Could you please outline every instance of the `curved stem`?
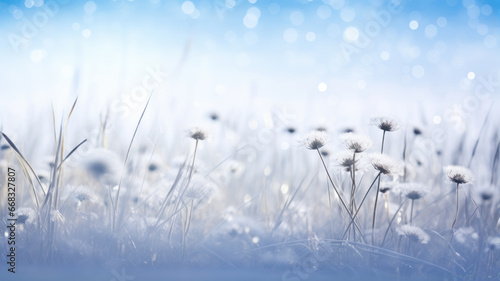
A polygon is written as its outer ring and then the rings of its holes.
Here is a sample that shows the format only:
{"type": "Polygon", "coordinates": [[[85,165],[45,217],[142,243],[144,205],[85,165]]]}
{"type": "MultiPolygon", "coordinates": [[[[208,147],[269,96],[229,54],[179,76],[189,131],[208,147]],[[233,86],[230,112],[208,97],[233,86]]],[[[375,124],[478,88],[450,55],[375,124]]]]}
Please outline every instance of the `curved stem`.
{"type": "MultiPolygon", "coordinates": [[[[374,231],[376,220],[376,214],[378,201],[378,197],[380,190],[380,176],[379,176],[378,180],[378,184],[377,188],[375,201],[373,214],[372,225],[372,245],[374,242],[374,231]]],[[[378,174],[380,175],[380,173],[378,174]]],[[[385,134],[385,131],[384,132],[385,134]]]]}
{"type": "Polygon", "coordinates": [[[352,178],[351,197],[351,213],[354,213],[355,211],[355,193],[356,189],[355,176],[356,176],[355,171],[355,158],[356,154],[354,151],[353,156],[352,174],[352,178]]]}
{"type": "Polygon", "coordinates": [[[379,172],[365,194],[358,208],[351,221],[349,225],[346,229],[342,237],[342,240],[345,239],[345,236],[349,228],[354,221],[358,214],[366,198],[374,184],[378,177],[379,178],[381,174],[380,172],[379,172]]]}
{"type": "Polygon", "coordinates": [[[355,221],[354,223],[354,219],[352,214],[349,210],[338,190],[335,185],[327,168],[323,158],[319,150],[320,149],[316,149],[319,156],[322,162],[324,168],[327,174],[328,178],[334,189],[342,205],[348,214],[351,219],[351,224],[353,221],[356,228],[357,228],[361,235],[361,238],[364,239],[359,228],[359,227],[355,221]]]}
{"type": "Polygon", "coordinates": [[[342,197],[335,186],[330,174],[328,171],[328,170],[321,154],[318,148],[317,150],[318,154],[321,160],[328,177],[331,184],[332,184],[333,188],[338,196],[343,206],[349,215],[351,218],[352,216],[352,215],[349,211],[349,210],[342,197]]]}

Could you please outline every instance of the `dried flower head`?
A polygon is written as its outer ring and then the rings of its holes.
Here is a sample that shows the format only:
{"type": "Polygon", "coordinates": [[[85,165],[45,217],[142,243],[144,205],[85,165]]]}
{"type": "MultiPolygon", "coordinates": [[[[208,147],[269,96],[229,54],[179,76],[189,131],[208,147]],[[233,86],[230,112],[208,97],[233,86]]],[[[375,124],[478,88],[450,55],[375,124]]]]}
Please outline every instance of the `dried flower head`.
{"type": "Polygon", "coordinates": [[[327,157],[331,154],[330,153],[328,150],[324,149],[320,151],[322,156],[327,157]]]}
{"type": "Polygon", "coordinates": [[[472,180],[473,176],[472,171],[465,167],[461,166],[455,166],[452,165],[444,167],[444,171],[446,175],[450,180],[451,181],[458,184],[466,184],[470,182],[472,180]]]}
{"type": "Polygon", "coordinates": [[[402,192],[405,197],[411,200],[416,200],[421,198],[428,194],[429,190],[425,185],[417,183],[401,183],[403,184],[399,184],[399,188],[402,192]]]}
{"type": "Polygon", "coordinates": [[[385,181],[380,183],[380,188],[379,190],[381,193],[385,193],[391,190],[394,186],[394,182],[390,181],[385,181]]]}
{"type": "Polygon", "coordinates": [[[347,148],[348,149],[353,151],[356,153],[360,153],[371,147],[372,143],[371,139],[368,137],[364,135],[357,134],[351,133],[344,133],[340,135],[340,139],[344,142],[347,148]]]}
{"type": "Polygon", "coordinates": [[[209,114],[209,118],[214,121],[216,121],[220,118],[218,114],[215,112],[213,112],[209,114]]]}
{"type": "Polygon", "coordinates": [[[20,208],[15,211],[17,218],[17,219],[16,223],[21,224],[27,225],[32,223],[35,217],[35,211],[31,208],[20,208]]]}
{"type": "Polygon", "coordinates": [[[484,202],[491,200],[496,194],[496,191],[494,187],[492,186],[483,186],[479,188],[478,187],[477,193],[478,197],[484,202]]]}
{"type": "Polygon", "coordinates": [[[118,171],[122,165],[122,163],[119,158],[114,152],[104,149],[98,149],[88,152],[83,161],[82,165],[87,172],[93,177],[97,180],[110,184],[114,183],[118,175],[118,171]]]}
{"type": "Polygon", "coordinates": [[[90,202],[94,202],[97,200],[97,196],[94,191],[89,188],[85,186],[80,186],[82,187],[78,187],[74,193],[74,197],[80,202],[78,203],[82,203],[86,201],[90,202]]]}
{"type": "Polygon", "coordinates": [[[402,236],[406,236],[410,241],[417,243],[423,244],[427,244],[430,240],[430,236],[424,231],[420,228],[415,226],[409,225],[401,225],[397,230],[398,234],[402,236]]]}
{"type": "Polygon", "coordinates": [[[315,150],[319,149],[325,145],[327,141],[328,137],[328,135],[324,132],[317,131],[313,131],[306,135],[303,141],[307,149],[315,150]]]}
{"type": "Polygon", "coordinates": [[[377,126],[380,129],[387,132],[391,132],[397,130],[398,128],[398,122],[394,119],[389,117],[383,116],[379,117],[372,118],[372,124],[377,126]]]}
{"type": "Polygon", "coordinates": [[[190,129],[188,136],[193,139],[198,141],[199,140],[205,140],[208,136],[208,135],[207,131],[201,128],[197,127],[194,127],[190,129]]]}
{"type": "Polygon", "coordinates": [[[496,250],[500,250],[500,237],[489,237],[488,240],[488,248],[493,251],[496,250]]]}
{"type": "Polygon", "coordinates": [[[385,154],[376,153],[372,153],[370,156],[372,166],[378,171],[381,173],[386,175],[399,176],[403,175],[403,169],[401,163],[398,161],[389,156],[385,154]]]}
{"type": "Polygon", "coordinates": [[[422,130],[417,127],[414,127],[413,131],[414,135],[419,136],[417,135],[422,135],[422,130]]]}
{"type": "Polygon", "coordinates": [[[292,126],[290,126],[288,127],[284,130],[290,134],[292,134],[296,132],[296,128],[292,126]]]}
{"type": "Polygon", "coordinates": [[[354,156],[352,151],[344,151],[337,153],[335,156],[337,163],[343,167],[350,168],[350,167],[358,162],[359,158],[355,158],[352,156],[354,156]]]}

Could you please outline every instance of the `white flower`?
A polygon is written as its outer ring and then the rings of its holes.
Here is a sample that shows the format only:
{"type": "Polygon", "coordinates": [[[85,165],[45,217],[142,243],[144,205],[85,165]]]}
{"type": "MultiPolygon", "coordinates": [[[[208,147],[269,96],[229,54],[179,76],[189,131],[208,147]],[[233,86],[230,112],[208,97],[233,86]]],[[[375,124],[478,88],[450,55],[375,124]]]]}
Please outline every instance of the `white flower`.
{"type": "Polygon", "coordinates": [[[352,151],[344,151],[337,153],[335,156],[335,158],[339,165],[343,166],[344,167],[349,168],[353,165],[356,164],[359,159],[360,158],[357,158],[355,159],[352,151]]]}
{"type": "Polygon", "coordinates": [[[462,166],[457,166],[452,165],[444,167],[444,171],[449,179],[453,182],[459,184],[466,184],[470,182],[472,180],[473,176],[472,171],[467,168],[462,166]]]}
{"type": "Polygon", "coordinates": [[[492,199],[496,194],[496,189],[493,187],[495,186],[483,186],[477,189],[477,194],[479,198],[481,198],[482,201],[488,201],[492,199]]]}
{"type": "Polygon", "coordinates": [[[372,118],[372,124],[377,126],[380,130],[391,132],[397,130],[399,126],[397,121],[394,119],[390,117],[384,116],[380,116],[382,117],[378,117],[372,118]]]}
{"type": "Polygon", "coordinates": [[[488,240],[488,246],[490,249],[491,250],[500,250],[500,237],[489,237],[488,240]]]}
{"type": "Polygon", "coordinates": [[[421,198],[425,196],[429,191],[429,189],[425,185],[417,183],[401,183],[400,185],[399,183],[399,188],[402,192],[404,196],[411,200],[416,200],[421,198]]]}
{"type": "Polygon", "coordinates": [[[394,182],[390,181],[384,181],[380,183],[380,187],[379,191],[382,193],[385,193],[391,190],[394,186],[394,182]]]}
{"type": "Polygon", "coordinates": [[[92,202],[96,202],[97,197],[94,191],[89,188],[85,186],[82,186],[77,188],[73,195],[74,195],[75,199],[76,199],[81,203],[83,203],[85,201],[92,202]]]}
{"type": "Polygon", "coordinates": [[[401,176],[403,175],[403,171],[402,164],[398,161],[387,155],[378,153],[372,153],[370,156],[372,166],[378,171],[383,174],[388,175],[397,176],[401,176]]]}
{"type": "Polygon", "coordinates": [[[208,136],[208,135],[207,131],[199,127],[194,127],[192,128],[191,128],[188,134],[189,137],[198,141],[199,140],[205,140],[208,136]]]}
{"type": "Polygon", "coordinates": [[[351,133],[345,133],[340,135],[340,139],[344,142],[347,148],[348,149],[353,151],[356,153],[360,153],[371,147],[372,143],[371,139],[368,137],[364,135],[356,134],[349,132],[351,133]]]}
{"type": "Polygon", "coordinates": [[[472,244],[476,241],[477,241],[479,236],[478,235],[474,230],[472,227],[462,227],[458,229],[457,230],[455,234],[455,238],[459,243],[464,244],[472,244]]]}
{"type": "Polygon", "coordinates": [[[416,243],[425,244],[429,243],[430,237],[430,236],[424,231],[420,228],[415,226],[409,225],[401,225],[397,230],[398,234],[402,236],[405,236],[412,241],[416,243]]]}
{"type": "Polygon", "coordinates": [[[119,158],[115,153],[105,149],[97,149],[89,152],[88,153],[83,160],[82,165],[87,172],[97,180],[110,184],[114,183],[118,176],[118,172],[122,165],[122,163],[119,158]]]}
{"type": "Polygon", "coordinates": [[[15,213],[17,217],[17,223],[22,224],[26,224],[24,225],[30,224],[32,223],[35,217],[35,211],[31,208],[24,208],[24,207],[16,210],[15,213]]]}
{"type": "Polygon", "coordinates": [[[325,145],[327,141],[328,137],[327,133],[318,131],[313,131],[308,134],[307,134],[303,140],[304,143],[307,149],[315,150],[319,149],[325,145]]]}

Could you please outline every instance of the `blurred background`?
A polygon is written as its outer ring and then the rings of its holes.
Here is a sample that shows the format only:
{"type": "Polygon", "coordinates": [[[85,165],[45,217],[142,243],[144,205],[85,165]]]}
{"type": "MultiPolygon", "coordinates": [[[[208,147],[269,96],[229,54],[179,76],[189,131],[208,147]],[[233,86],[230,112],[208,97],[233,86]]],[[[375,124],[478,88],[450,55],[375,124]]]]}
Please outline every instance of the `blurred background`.
{"type": "MultiPolygon", "coordinates": [[[[409,111],[411,107],[429,110],[428,122],[436,124],[446,121],[453,123],[453,116],[446,117],[446,110],[465,117],[480,110],[499,94],[499,2],[490,0],[425,0],[421,1],[395,0],[301,0],[279,1],[262,0],[162,1],[112,1],[27,0],[27,1],[0,1],[0,47],[1,119],[4,127],[21,121],[26,114],[54,104],[55,109],[68,108],[76,97],[96,114],[110,109],[116,113],[140,112],[152,88],[156,89],[155,104],[167,106],[174,99],[192,113],[202,106],[209,110],[257,101],[256,106],[264,104],[307,104],[310,109],[316,104],[357,116],[362,111],[388,112],[409,111]]],[[[328,118],[316,115],[311,117],[316,122],[326,122],[328,118]]]]}

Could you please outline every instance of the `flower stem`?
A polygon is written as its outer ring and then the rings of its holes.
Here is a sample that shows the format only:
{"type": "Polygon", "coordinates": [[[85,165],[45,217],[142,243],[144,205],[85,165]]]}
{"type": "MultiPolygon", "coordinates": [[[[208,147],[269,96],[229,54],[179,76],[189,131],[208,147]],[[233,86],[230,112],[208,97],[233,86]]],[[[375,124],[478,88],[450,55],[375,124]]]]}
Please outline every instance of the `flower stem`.
{"type": "Polygon", "coordinates": [[[459,183],[457,183],[456,188],[456,215],[451,227],[452,228],[454,228],[454,224],[455,225],[458,218],[459,206],[459,183]]]}
{"type": "Polygon", "coordinates": [[[361,209],[361,207],[363,204],[367,196],[371,189],[374,185],[375,181],[380,177],[381,173],[379,172],[377,176],[376,176],[374,180],[366,192],[363,198],[360,203],[359,207],[358,207],[356,212],[351,220],[350,224],[349,224],[344,233],[342,237],[342,239],[344,239],[347,232],[351,225],[354,221],[358,214],[361,209]]]}
{"type": "Polygon", "coordinates": [[[383,154],[384,144],[385,137],[386,131],[383,131],[383,135],[381,147],[381,154],[383,154]]]}
{"type": "Polygon", "coordinates": [[[412,200],[411,203],[410,219],[410,225],[412,225],[412,219],[414,204],[414,200],[412,200]]]}
{"type": "MultiPolygon", "coordinates": [[[[354,221],[353,217],[351,213],[348,208],[339,192],[335,185],[327,168],[323,158],[319,150],[320,149],[316,149],[321,160],[324,168],[327,174],[329,180],[332,185],[333,188],[339,198],[340,201],[342,205],[348,214],[352,221],[354,221]]],[[[359,228],[356,223],[355,225],[358,229],[359,231],[359,228]]]]}
{"type": "Polygon", "coordinates": [[[390,218],[389,203],[387,193],[384,193],[384,197],[386,202],[386,209],[388,221],[392,220],[390,218]]]}
{"type": "MultiPolygon", "coordinates": [[[[376,213],[378,201],[378,197],[380,190],[380,177],[379,175],[377,188],[375,201],[373,214],[372,225],[372,245],[374,242],[374,231],[376,220],[376,213]]],[[[380,176],[380,173],[379,174],[380,176]]]]}

